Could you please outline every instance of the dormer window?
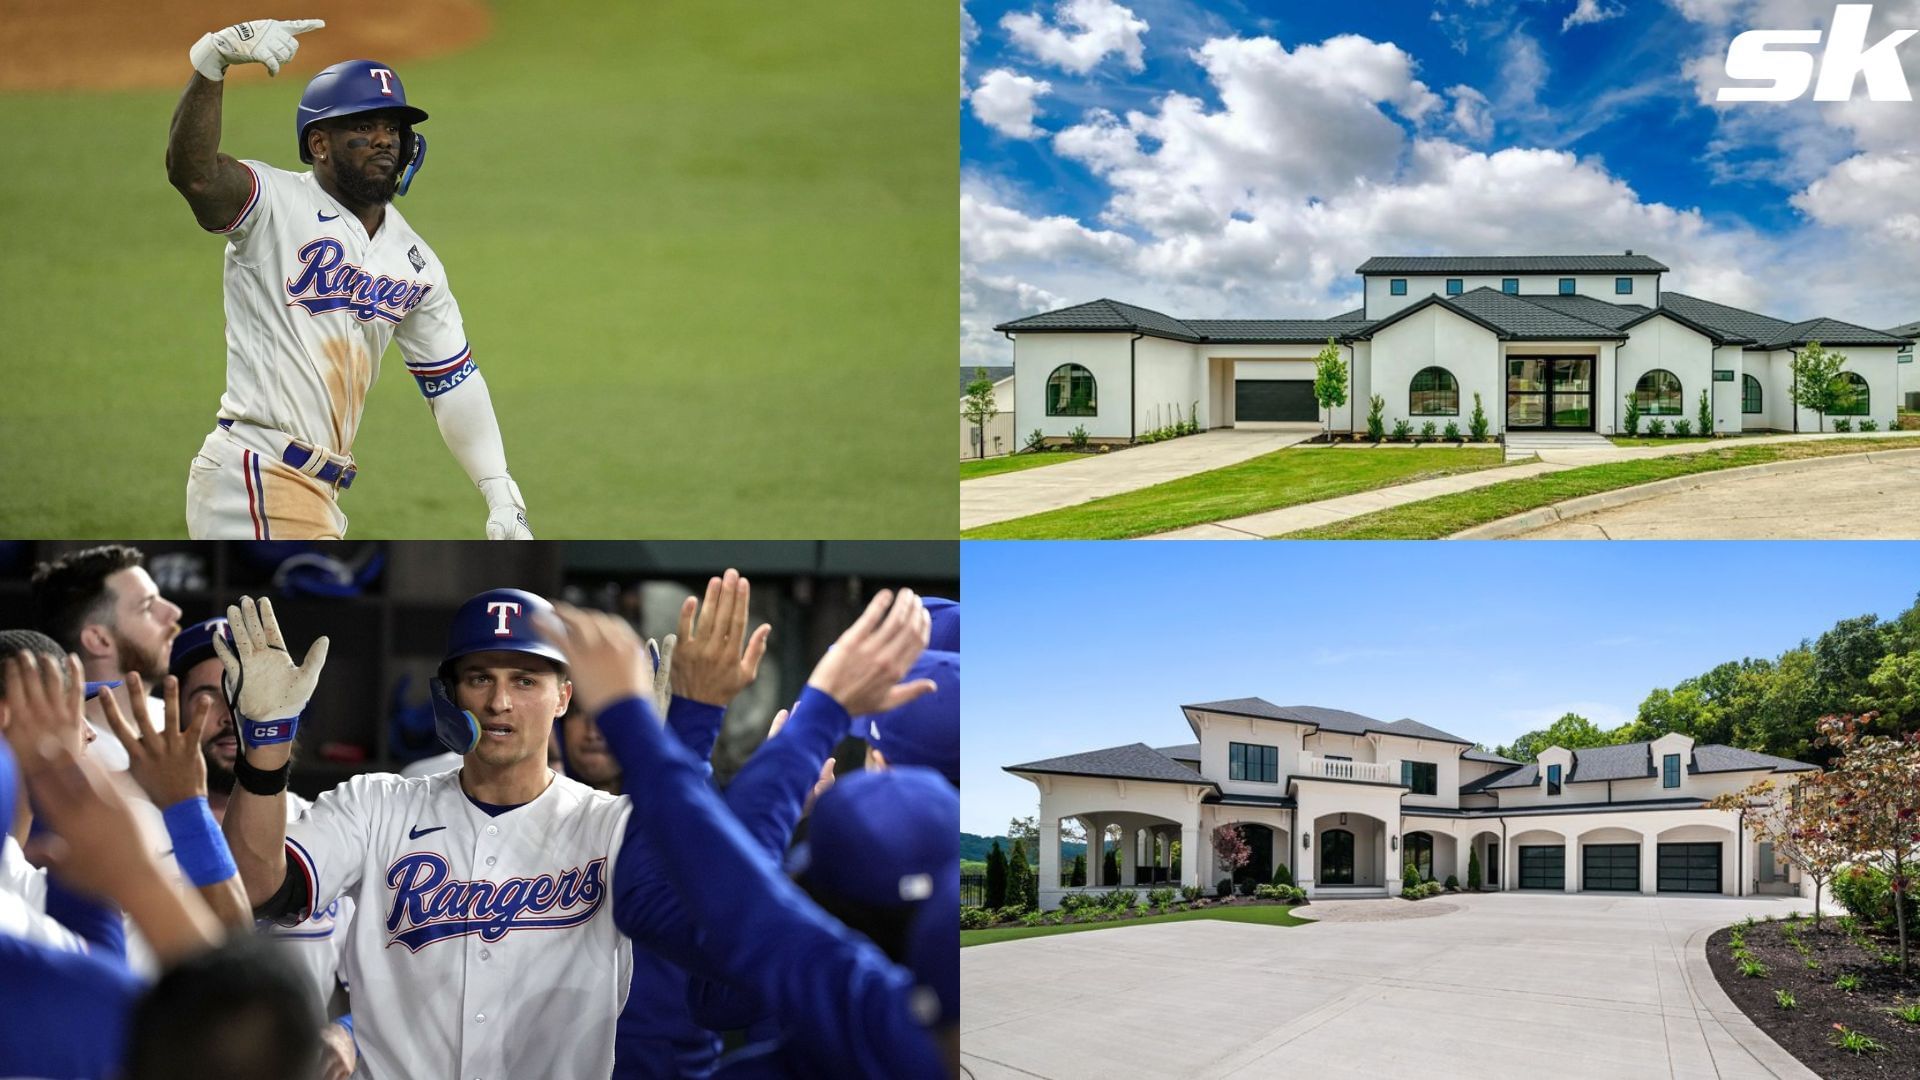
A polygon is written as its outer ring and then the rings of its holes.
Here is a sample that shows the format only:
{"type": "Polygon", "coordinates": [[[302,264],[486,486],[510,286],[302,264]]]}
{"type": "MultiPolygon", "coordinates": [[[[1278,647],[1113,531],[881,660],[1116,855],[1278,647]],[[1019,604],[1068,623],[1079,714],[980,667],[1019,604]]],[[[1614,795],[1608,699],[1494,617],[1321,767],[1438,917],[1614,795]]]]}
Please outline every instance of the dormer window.
{"type": "Polygon", "coordinates": [[[1666,754],[1663,759],[1663,788],[1678,788],[1680,784],[1680,764],[1681,756],[1677,754],[1666,754]]]}
{"type": "Polygon", "coordinates": [[[1547,796],[1559,796],[1561,792],[1562,767],[1558,764],[1547,765],[1547,796]]]}
{"type": "Polygon", "coordinates": [[[1390,279],[1390,294],[1394,296],[1403,296],[1407,295],[1407,281],[1403,278],[1390,279]]]}
{"type": "Polygon", "coordinates": [[[1573,278],[1560,278],[1558,282],[1558,291],[1560,295],[1574,295],[1576,291],[1576,280],[1573,278]]]}
{"type": "Polygon", "coordinates": [[[1519,278],[1502,278],[1502,292],[1511,295],[1517,295],[1519,292],[1519,278]]]}
{"type": "Polygon", "coordinates": [[[1463,279],[1455,278],[1450,278],[1446,280],[1446,294],[1450,296],[1456,296],[1463,294],[1463,279]]]}
{"type": "Polygon", "coordinates": [[[1631,277],[1617,277],[1615,289],[1617,295],[1631,295],[1633,292],[1633,282],[1631,277]]]}

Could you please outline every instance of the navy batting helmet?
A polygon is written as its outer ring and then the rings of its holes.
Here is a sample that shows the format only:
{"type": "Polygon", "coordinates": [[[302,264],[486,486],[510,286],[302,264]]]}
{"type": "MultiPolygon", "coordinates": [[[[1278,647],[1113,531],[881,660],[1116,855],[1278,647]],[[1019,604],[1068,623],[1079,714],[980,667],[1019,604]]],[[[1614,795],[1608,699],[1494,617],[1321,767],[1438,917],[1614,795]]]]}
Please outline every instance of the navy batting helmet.
{"type": "Polygon", "coordinates": [[[217,633],[230,647],[234,641],[226,617],[216,617],[190,625],[177,634],[172,644],[169,663],[169,674],[183,679],[187,671],[199,663],[217,656],[212,640],[217,633]]]}
{"type": "Polygon", "coordinates": [[[429,119],[425,111],[408,104],[400,78],[391,67],[373,60],[352,60],[335,64],[318,73],[309,83],[302,96],[297,115],[297,130],[300,160],[305,164],[313,161],[307,147],[307,132],[311,125],[323,119],[389,109],[402,113],[410,125],[429,119]]]}
{"type": "Polygon", "coordinates": [[[446,687],[455,659],[471,654],[490,651],[520,652],[542,657],[564,667],[566,656],[537,632],[532,621],[536,613],[552,613],[551,603],[534,593],[516,589],[492,589],[468,599],[456,613],[438,677],[431,684],[437,734],[449,748],[460,754],[470,753],[480,738],[477,719],[456,705],[446,687]]]}

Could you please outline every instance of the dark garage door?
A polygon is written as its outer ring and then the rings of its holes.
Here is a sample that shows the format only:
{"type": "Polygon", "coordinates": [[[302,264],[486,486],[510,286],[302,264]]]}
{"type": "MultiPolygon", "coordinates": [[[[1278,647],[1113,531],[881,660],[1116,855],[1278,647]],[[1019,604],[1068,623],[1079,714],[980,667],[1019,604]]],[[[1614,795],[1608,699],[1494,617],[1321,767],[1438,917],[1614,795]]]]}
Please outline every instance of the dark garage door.
{"type": "Polygon", "coordinates": [[[1583,846],[1583,888],[1589,890],[1624,891],[1638,892],[1639,888],[1639,846],[1635,844],[1591,844],[1583,846]]]}
{"type": "Polygon", "coordinates": [[[1311,380],[1237,380],[1235,384],[1235,421],[1314,421],[1319,419],[1318,405],[1313,395],[1311,380]]]}
{"type": "Polygon", "coordinates": [[[1658,891],[1721,893],[1721,859],[1722,845],[1718,843],[1664,843],[1658,845],[1657,884],[1658,891]]]}
{"type": "Polygon", "coordinates": [[[1523,889],[1541,889],[1564,890],[1564,847],[1559,845],[1545,846],[1535,846],[1521,845],[1519,849],[1519,887],[1523,889]]]}

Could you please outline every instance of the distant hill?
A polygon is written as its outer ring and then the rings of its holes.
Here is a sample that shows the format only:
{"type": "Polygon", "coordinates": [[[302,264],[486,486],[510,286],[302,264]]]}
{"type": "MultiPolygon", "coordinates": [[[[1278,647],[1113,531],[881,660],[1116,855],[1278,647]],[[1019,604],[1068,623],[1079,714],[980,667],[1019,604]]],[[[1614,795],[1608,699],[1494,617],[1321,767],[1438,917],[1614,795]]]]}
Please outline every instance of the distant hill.
{"type": "MultiPolygon", "coordinates": [[[[1003,854],[1011,852],[1012,844],[1006,836],[983,836],[962,832],[960,836],[960,858],[964,861],[985,861],[994,842],[998,840],[1003,854]]],[[[1062,859],[1070,862],[1073,858],[1085,852],[1085,843],[1067,842],[1061,845],[1062,859]]],[[[1030,864],[1038,865],[1038,852],[1028,852],[1030,864]]]]}

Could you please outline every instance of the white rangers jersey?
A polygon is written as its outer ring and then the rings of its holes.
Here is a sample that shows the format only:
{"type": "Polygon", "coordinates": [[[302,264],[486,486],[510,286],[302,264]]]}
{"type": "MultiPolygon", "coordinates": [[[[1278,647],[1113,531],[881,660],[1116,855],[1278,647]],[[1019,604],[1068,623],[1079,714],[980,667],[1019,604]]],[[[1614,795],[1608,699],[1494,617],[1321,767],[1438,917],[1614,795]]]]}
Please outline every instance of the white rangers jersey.
{"type": "Polygon", "coordinates": [[[397,340],[408,369],[429,399],[455,388],[475,370],[460,314],[439,259],[391,204],[377,232],[370,238],[358,218],[325,192],[311,172],[293,173],[257,161],[245,161],[253,182],[252,193],[232,224],[218,231],[227,236],[224,277],[228,376],[218,415],[280,432],[343,456],[350,455],[365,403],[389,340],[397,340]]]}
{"type": "Polygon", "coordinates": [[[559,1080],[605,1080],[612,1068],[615,1028],[631,975],[631,944],[615,925],[611,894],[617,854],[630,810],[628,802],[558,776],[530,803],[492,817],[463,793],[458,770],[421,778],[364,773],[325,794],[288,830],[287,849],[319,908],[344,894],[354,899],[357,914],[348,936],[348,963],[362,1076],[378,1080],[432,1076],[492,1080],[537,1076],[559,1080]]]}
{"type": "MultiPolygon", "coordinates": [[[[343,974],[346,944],[354,909],[352,899],[343,896],[326,905],[319,905],[311,918],[290,928],[269,921],[260,923],[258,929],[260,935],[286,947],[296,963],[315,988],[319,1005],[324,1010],[332,995],[337,975],[346,982],[343,974]]],[[[287,798],[287,817],[290,824],[306,813],[313,803],[289,791],[287,798]]]]}

